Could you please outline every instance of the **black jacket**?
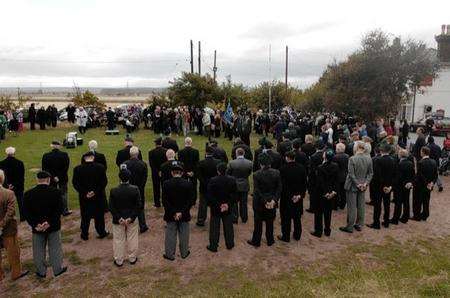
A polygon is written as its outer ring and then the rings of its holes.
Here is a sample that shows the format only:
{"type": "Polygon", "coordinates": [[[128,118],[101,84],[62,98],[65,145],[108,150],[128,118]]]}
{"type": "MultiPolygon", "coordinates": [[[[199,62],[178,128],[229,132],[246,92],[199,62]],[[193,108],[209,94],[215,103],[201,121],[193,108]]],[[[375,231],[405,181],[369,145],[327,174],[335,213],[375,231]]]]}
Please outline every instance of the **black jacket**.
{"type": "Polygon", "coordinates": [[[208,184],[206,197],[208,206],[210,206],[211,214],[215,216],[226,215],[230,214],[232,205],[236,200],[236,193],[237,189],[236,180],[234,177],[227,175],[220,175],[212,178],[211,179],[208,184]],[[229,207],[227,211],[221,213],[220,208],[220,204],[228,204],[229,207]]]}
{"type": "Polygon", "coordinates": [[[162,164],[167,161],[166,154],[167,149],[161,146],[158,146],[153,149],[149,151],[148,155],[149,161],[150,166],[153,172],[159,172],[162,164]]]}
{"type": "Polygon", "coordinates": [[[192,182],[180,177],[174,177],[164,182],[162,188],[162,202],[165,211],[164,216],[164,220],[167,222],[175,222],[174,217],[175,213],[179,212],[183,213],[182,214],[181,222],[186,222],[191,221],[190,210],[194,196],[194,190],[192,182]]]}
{"type": "Polygon", "coordinates": [[[124,163],[127,167],[127,168],[131,173],[130,184],[138,187],[140,192],[141,192],[141,197],[144,198],[145,185],[146,185],[148,174],[148,169],[146,163],[141,160],[133,158],[131,159],[130,159],[124,163]]]}
{"type": "Polygon", "coordinates": [[[400,189],[404,188],[407,183],[413,183],[414,181],[415,172],[414,167],[414,163],[406,158],[402,158],[398,164],[397,181],[398,185],[398,189],[400,189]]]}
{"type": "Polygon", "coordinates": [[[179,161],[183,163],[185,172],[194,172],[194,176],[196,176],[196,173],[199,160],[199,152],[197,149],[190,147],[186,147],[184,148],[178,152],[178,155],[179,161]]]}
{"type": "Polygon", "coordinates": [[[263,168],[254,173],[253,178],[254,191],[253,196],[253,209],[255,212],[259,212],[262,217],[269,219],[273,219],[276,214],[276,209],[266,209],[265,204],[273,200],[276,202],[278,202],[280,198],[282,189],[281,179],[279,170],[274,169],[270,168],[263,168]]]}
{"type": "MultiPolygon", "coordinates": [[[[99,152],[94,151],[94,162],[101,164],[105,167],[105,171],[107,168],[107,163],[105,155],[99,152]]],[[[81,159],[81,163],[85,163],[85,161],[84,159],[87,154],[88,153],[84,153],[81,159]]]]}
{"type": "Polygon", "coordinates": [[[277,147],[277,151],[281,156],[284,160],[286,153],[292,150],[292,142],[289,140],[285,140],[287,141],[283,141],[279,143],[278,143],[277,147]]]}
{"type": "Polygon", "coordinates": [[[70,162],[68,154],[57,149],[53,149],[53,150],[49,152],[44,154],[42,158],[42,170],[49,172],[53,176],[51,178],[58,177],[60,183],[64,184],[68,182],[68,171],[70,162]]]}
{"type": "Polygon", "coordinates": [[[216,159],[211,156],[206,156],[206,158],[200,161],[198,165],[198,176],[200,183],[199,189],[200,193],[206,194],[208,184],[211,178],[215,177],[217,174],[217,166],[220,162],[221,161],[216,159]]]}
{"type": "Polygon", "coordinates": [[[303,204],[303,200],[301,200],[297,203],[293,203],[292,198],[295,195],[301,195],[304,199],[307,185],[307,177],[306,170],[304,166],[296,162],[288,162],[280,168],[281,183],[282,185],[281,195],[280,208],[300,208],[303,204]]]}
{"type": "Polygon", "coordinates": [[[309,163],[309,159],[307,155],[303,151],[297,150],[295,152],[295,162],[301,164],[305,169],[308,173],[309,163]]]}
{"type": "Polygon", "coordinates": [[[272,149],[268,149],[264,150],[259,147],[260,151],[260,153],[258,149],[255,152],[255,160],[253,164],[253,171],[255,172],[262,168],[259,162],[259,155],[264,152],[268,154],[270,156],[271,160],[271,168],[274,169],[280,169],[282,163],[282,159],[281,155],[277,152],[273,151],[272,149]]]}
{"type": "Polygon", "coordinates": [[[373,168],[374,173],[373,178],[375,180],[374,184],[380,192],[384,187],[390,187],[395,185],[396,175],[397,175],[396,170],[396,164],[392,156],[388,155],[381,155],[378,159],[374,159],[373,168]]]}
{"type": "MultiPolygon", "coordinates": [[[[126,147],[118,151],[116,157],[116,165],[119,166],[125,162],[126,161],[130,159],[130,148],[133,146],[126,146],[126,147]]],[[[139,152],[138,158],[142,161],[142,157],[140,149],[139,152]]]]}
{"type": "Polygon", "coordinates": [[[214,151],[213,156],[214,158],[221,161],[225,163],[228,163],[228,157],[224,149],[223,149],[219,147],[214,147],[214,151]]]}
{"type": "Polygon", "coordinates": [[[4,170],[5,175],[5,179],[4,184],[5,188],[8,188],[8,185],[13,185],[13,192],[20,191],[24,191],[24,185],[25,171],[23,162],[11,156],[9,156],[0,162],[0,169],[4,170]]]}
{"type": "Polygon", "coordinates": [[[142,208],[139,189],[135,186],[128,183],[122,183],[118,187],[112,188],[110,192],[109,209],[112,215],[112,220],[113,224],[119,224],[119,219],[121,218],[125,219],[130,218],[133,223],[142,208]]]}
{"type": "Polygon", "coordinates": [[[417,185],[421,186],[425,186],[429,183],[432,182],[434,183],[438,177],[438,170],[437,166],[436,161],[430,158],[425,158],[420,160],[417,164],[417,168],[416,181],[417,185]]]}
{"type": "Polygon", "coordinates": [[[172,173],[171,175],[172,167],[172,163],[176,161],[177,160],[168,160],[162,164],[160,168],[161,178],[161,182],[163,182],[172,178],[172,173]]]}
{"type": "Polygon", "coordinates": [[[93,162],[89,162],[79,165],[74,168],[72,182],[75,189],[79,194],[80,209],[88,208],[85,211],[97,211],[104,210],[105,198],[105,190],[107,183],[107,178],[105,168],[100,164],[93,162]],[[87,198],[86,194],[91,191],[95,192],[95,196],[91,198],[87,198]]]}
{"type": "Polygon", "coordinates": [[[232,149],[231,154],[232,159],[236,159],[236,151],[238,148],[242,148],[244,151],[244,157],[249,160],[252,161],[253,159],[253,155],[251,150],[249,146],[244,143],[241,143],[234,145],[232,149]]]}
{"type": "Polygon", "coordinates": [[[339,188],[338,183],[339,166],[333,162],[325,162],[317,168],[317,182],[318,198],[325,200],[325,194],[333,192],[337,193],[339,188]]]}
{"type": "Polygon", "coordinates": [[[334,157],[333,161],[339,166],[339,183],[344,183],[346,179],[348,173],[348,169],[349,155],[345,153],[337,153],[334,157]]]}
{"type": "Polygon", "coordinates": [[[41,184],[25,192],[24,197],[24,210],[25,218],[30,226],[32,227],[33,233],[43,233],[35,230],[36,226],[46,221],[48,222],[50,226],[45,233],[59,231],[61,227],[61,222],[60,218],[63,211],[61,192],[57,189],[47,185],[41,184]]]}
{"type": "Polygon", "coordinates": [[[439,163],[442,151],[440,147],[436,144],[434,143],[430,143],[426,146],[430,148],[430,153],[429,157],[434,160],[435,160],[437,165],[439,165],[439,163]]]}
{"type": "Polygon", "coordinates": [[[304,143],[303,145],[302,143],[301,150],[309,157],[315,153],[316,151],[315,145],[311,143],[304,143]]]}
{"type": "Polygon", "coordinates": [[[166,148],[167,149],[172,149],[176,154],[179,150],[179,148],[177,143],[176,140],[172,139],[168,137],[162,141],[162,147],[166,148]]]}

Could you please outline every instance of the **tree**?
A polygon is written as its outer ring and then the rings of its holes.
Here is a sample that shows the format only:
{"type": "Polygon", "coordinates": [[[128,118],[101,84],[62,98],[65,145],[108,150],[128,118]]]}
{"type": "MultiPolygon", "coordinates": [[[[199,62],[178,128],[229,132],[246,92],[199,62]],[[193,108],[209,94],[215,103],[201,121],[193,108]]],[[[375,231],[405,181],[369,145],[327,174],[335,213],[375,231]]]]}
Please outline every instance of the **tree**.
{"type": "Polygon", "coordinates": [[[73,95],[72,100],[75,106],[87,107],[88,106],[93,107],[96,109],[104,109],[106,106],[97,96],[88,90],[87,90],[83,93],[77,88],[75,88],[75,95],[73,95]]]}
{"type": "Polygon", "coordinates": [[[208,102],[217,102],[221,100],[217,84],[209,74],[202,76],[198,74],[183,72],[180,78],[175,78],[173,82],[170,82],[169,93],[169,97],[174,105],[184,105],[204,108],[208,102]]]}
{"type": "Polygon", "coordinates": [[[218,101],[219,99],[224,109],[230,100],[232,107],[241,107],[245,109],[248,108],[251,103],[250,100],[250,95],[248,89],[245,88],[243,84],[235,84],[230,81],[226,83],[222,83],[218,90],[218,101]]]}
{"type": "Polygon", "coordinates": [[[25,106],[26,102],[30,101],[32,97],[28,96],[24,96],[19,93],[18,98],[17,100],[12,100],[10,96],[6,95],[4,95],[0,96],[0,110],[5,111],[14,111],[25,106]]]}

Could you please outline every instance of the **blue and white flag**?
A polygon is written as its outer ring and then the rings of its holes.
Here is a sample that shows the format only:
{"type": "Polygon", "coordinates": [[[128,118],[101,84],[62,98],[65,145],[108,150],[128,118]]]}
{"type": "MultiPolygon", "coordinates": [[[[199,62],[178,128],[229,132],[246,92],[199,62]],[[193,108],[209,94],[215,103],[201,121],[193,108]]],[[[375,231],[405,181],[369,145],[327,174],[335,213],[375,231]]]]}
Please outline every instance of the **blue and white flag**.
{"type": "Polygon", "coordinates": [[[224,120],[229,124],[231,124],[233,121],[233,109],[232,109],[230,101],[229,100],[228,105],[223,117],[224,117],[224,120]]]}

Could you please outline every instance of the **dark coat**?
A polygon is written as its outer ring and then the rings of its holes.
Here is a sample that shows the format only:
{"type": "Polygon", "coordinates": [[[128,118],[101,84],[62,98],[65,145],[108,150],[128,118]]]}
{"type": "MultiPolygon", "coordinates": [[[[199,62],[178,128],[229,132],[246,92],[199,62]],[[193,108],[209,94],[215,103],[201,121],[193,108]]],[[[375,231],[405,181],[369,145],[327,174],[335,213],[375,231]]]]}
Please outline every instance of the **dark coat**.
{"type": "Polygon", "coordinates": [[[217,166],[220,162],[220,160],[218,160],[211,156],[206,156],[206,158],[200,161],[198,165],[198,176],[200,183],[199,189],[200,193],[205,194],[206,194],[208,184],[211,178],[215,177],[217,174],[217,166]]]}
{"type": "Polygon", "coordinates": [[[235,178],[228,175],[220,175],[212,178],[211,179],[208,184],[206,198],[208,206],[210,206],[211,214],[215,216],[227,215],[231,213],[231,207],[234,202],[236,202],[236,195],[237,187],[235,178]],[[220,210],[220,204],[228,204],[228,210],[222,213],[220,210]]]}
{"type": "Polygon", "coordinates": [[[252,161],[253,159],[253,155],[249,146],[244,143],[242,143],[234,145],[231,152],[231,156],[233,160],[236,159],[236,151],[238,148],[242,148],[244,151],[244,157],[249,160],[252,161]]]}
{"type": "Polygon", "coordinates": [[[168,137],[162,141],[162,147],[166,148],[167,149],[172,149],[176,154],[179,150],[179,148],[177,142],[173,139],[168,137]]]}
{"type": "Polygon", "coordinates": [[[149,151],[148,155],[149,161],[150,166],[153,172],[159,172],[162,164],[167,161],[166,154],[167,149],[161,146],[158,146],[153,149],[149,151]]]}
{"type": "Polygon", "coordinates": [[[302,152],[303,152],[309,157],[315,153],[316,151],[315,145],[312,143],[303,143],[301,147],[302,152]]]}
{"type": "Polygon", "coordinates": [[[380,192],[385,187],[390,187],[395,185],[397,167],[395,162],[392,156],[388,155],[381,155],[378,159],[374,159],[373,168],[374,176],[373,174],[374,184],[380,192]]]}
{"type": "Polygon", "coordinates": [[[194,172],[194,177],[196,176],[197,168],[200,159],[199,158],[199,152],[197,149],[190,147],[186,147],[184,148],[178,152],[178,155],[179,161],[183,163],[185,172],[194,172]]]}
{"type": "MultiPolygon", "coordinates": [[[[105,171],[107,168],[107,163],[105,155],[99,152],[94,151],[94,162],[101,164],[105,167],[105,171]]],[[[81,159],[81,163],[85,163],[85,161],[84,159],[87,154],[88,153],[84,153],[81,159]]]]}
{"type": "Polygon", "coordinates": [[[35,230],[36,226],[46,221],[48,222],[50,226],[45,233],[59,231],[61,227],[61,222],[60,218],[63,211],[62,200],[62,195],[59,190],[48,185],[40,184],[25,192],[24,197],[24,210],[25,218],[29,225],[32,227],[33,233],[43,233],[35,230]]]}
{"type": "Polygon", "coordinates": [[[415,174],[414,163],[406,158],[402,158],[398,164],[397,181],[398,185],[398,189],[402,189],[408,183],[413,183],[415,174]]]}
{"type": "Polygon", "coordinates": [[[161,178],[161,182],[163,182],[172,178],[172,173],[171,175],[172,167],[172,163],[176,161],[174,160],[168,160],[162,164],[160,170],[161,178]]]}
{"type": "Polygon", "coordinates": [[[297,150],[295,152],[295,162],[301,164],[305,169],[308,173],[309,163],[309,157],[303,151],[297,150]]]}
{"type": "Polygon", "coordinates": [[[332,162],[326,162],[322,164],[317,168],[317,184],[318,198],[324,200],[325,200],[325,194],[333,192],[337,193],[339,188],[338,181],[339,167],[336,163],[332,162]]]}
{"type": "MultiPolygon", "coordinates": [[[[130,159],[130,150],[132,146],[126,146],[126,147],[118,151],[116,157],[116,165],[119,166],[122,164],[126,161],[130,159]]],[[[140,149],[139,152],[138,158],[141,160],[142,160],[142,155],[140,149]]]]}
{"type": "MultiPolygon", "coordinates": [[[[279,153],[274,151],[271,149],[265,149],[267,150],[262,150],[263,153],[264,151],[270,156],[271,160],[271,168],[276,169],[278,170],[281,166],[282,162],[282,158],[280,154],[279,153]]],[[[255,157],[255,160],[253,166],[253,170],[256,171],[262,168],[259,162],[259,155],[262,153],[258,153],[258,158],[255,157]]],[[[257,152],[255,150],[255,156],[257,152]]]]}
{"type": "Polygon", "coordinates": [[[288,162],[280,168],[280,172],[282,187],[280,204],[280,208],[296,209],[302,213],[303,202],[303,198],[299,202],[295,203],[291,200],[294,195],[301,195],[304,199],[307,185],[307,175],[306,170],[304,166],[296,162],[288,162]]]}
{"type": "Polygon", "coordinates": [[[8,185],[13,185],[13,192],[20,191],[24,191],[24,185],[25,171],[23,162],[11,156],[9,156],[0,162],[0,169],[4,170],[5,176],[5,180],[4,184],[5,188],[8,188],[8,185]]]}
{"type": "Polygon", "coordinates": [[[428,183],[433,182],[433,183],[437,180],[438,176],[438,170],[437,166],[436,161],[430,158],[424,158],[417,163],[417,168],[416,181],[417,185],[422,186],[426,186],[428,183]]]}
{"type": "Polygon", "coordinates": [[[145,186],[147,181],[148,173],[148,169],[146,163],[141,160],[134,158],[132,158],[124,163],[127,167],[127,168],[131,173],[131,177],[129,183],[132,185],[137,186],[140,192],[141,198],[144,199],[145,197],[145,186]]]}
{"type": "Polygon", "coordinates": [[[254,191],[253,196],[253,210],[259,213],[263,218],[268,219],[274,219],[276,215],[276,209],[266,209],[265,204],[273,199],[276,203],[279,201],[281,194],[282,187],[280,173],[278,170],[270,168],[263,168],[254,173],[253,178],[254,191]]]}
{"type": "Polygon", "coordinates": [[[214,147],[214,151],[213,156],[214,158],[219,160],[225,163],[228,163],[228,157],[224,149],[223,149],[219,147],[214,147]]]}
{"type": "Polygon", "coordinates": [[[79,194],[79,199],[80,209],[89,213],[90,214],[97,212],[103,212],[105,209],[105,189],[107,185],[107,178],[105,169],[103,165],[93,162],[90,162],[79,165],[74,168],[72,182],[75,189],[79,194]],[[92,190],[95,194],[93,198],[87,198],[86,194],[92,190]]]}
{"type": "Polygon", "coordinates": [[[119,219],[121,218],[125,219],[130,218],[133,223],[142,208],[139,189],[135,186],[128,183],[121,183],[118,187],[112,188],[110,192],[109,209],[112,215],[112,220],[113,224],[119,224],[119,219]]]}
{"type": "Polygon", "coordinates": [[[178,212],[182,212],[182,217],[180,221],[187,222],[191,220],[190,210],[194,196],[194,190],[192,182],[180,177],[174,177],[164,182],[162,188],[162,202],[165,211],[164,216],[164,220],[167,222],[174,222],[174,215],[178,212]]]}
{"type": "Polygon", "coordinates": [[[279,143],[278,143],[277,147],[277,151],[281,156],[284,160],[286,153],[292,150],[292,142],[289,140],[285,140],[287,141],[283,141],[279,143]]]}
{"type": "Polygon", "coordinates": [[[349,155],[345,153],[337,153],[334,157],[333,162],[335,162],[339,167],[339,183],[344,183],[346,179],[348,173],[348,169],[349,155]]]}
{"type": "Polygon", "coordinates": [[[44,154],[42,158],[42,170],[49,172],[52,176],[52,181],[54,177],[58,177],[60,183],[64,184],[68,182],[68,171],[70,162],[68,154],[57,149],[53,149],[53,150],[49,152],[44,154]]]}

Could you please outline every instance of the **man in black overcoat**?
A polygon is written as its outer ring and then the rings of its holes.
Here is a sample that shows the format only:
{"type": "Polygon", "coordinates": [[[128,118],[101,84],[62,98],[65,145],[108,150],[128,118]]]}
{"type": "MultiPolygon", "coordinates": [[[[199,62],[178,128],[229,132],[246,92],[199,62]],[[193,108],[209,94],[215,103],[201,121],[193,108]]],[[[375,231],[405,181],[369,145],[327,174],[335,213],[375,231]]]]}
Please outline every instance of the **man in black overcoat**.
{"type": "Polygon", "coordinates": [[[152,178],[153,190],[153,196],[154,206],[158,208],[161,207],[160,195],[161,193],[161,167],[163,163],[167,161],[166,154],[167,149],[162,146],[162,138],[160,137],[154,141],[155,145],[155,148],[149,151],[148,155],[152,178]]]}

